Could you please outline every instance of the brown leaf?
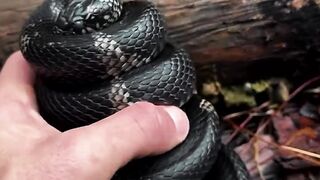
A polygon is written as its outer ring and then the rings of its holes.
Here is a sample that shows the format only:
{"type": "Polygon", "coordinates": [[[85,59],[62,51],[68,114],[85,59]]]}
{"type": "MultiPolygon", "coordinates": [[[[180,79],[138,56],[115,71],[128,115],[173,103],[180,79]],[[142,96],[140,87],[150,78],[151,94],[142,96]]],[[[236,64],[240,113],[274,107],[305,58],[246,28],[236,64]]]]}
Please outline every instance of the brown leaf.
{"type": "Polygon", "coordinates": [[[262,138],[256,139],[254,137],[251,141],[236,148],[235,147],[235,151],[239,154],[241,158],[245,163],[248,170],[253,180],[257,180],[270,179],[270,178],[275,176],[276,165],[273,159],[277,155],[275,152],[274,148],[271,147],[268,142],[272,142],[274,141],[272,137],[268,135],[258,135],[262,138]],[[265,140],[263,141],[259,140],[261,139],[265,140]]]}
{"type": "Polygon", "coordinates": [[[279,151],[279,161],[284,168],[289,169],[300,169],[314,166],[319,165],[312,161],[312,157],[308,157],[308,152],[313,153],[320,154],[320,144],[318,140],[318,133],[316,130],[309,127],[303,127],[305,128],[298,129],[290,116],[284,116],[280,113],[273,116],[272,121],[275,129],[278,136],[278,142],[279,144],[291,147],[286,149],[287,151],[279,151]],[[301,158],[295,154],[297,153],[306,155],[306,158],[301,158]],[[294,148],[296,151],[293,151],[294,148]],[[297,152],[295,153],[291,153],[293,152],[297,152]]]}

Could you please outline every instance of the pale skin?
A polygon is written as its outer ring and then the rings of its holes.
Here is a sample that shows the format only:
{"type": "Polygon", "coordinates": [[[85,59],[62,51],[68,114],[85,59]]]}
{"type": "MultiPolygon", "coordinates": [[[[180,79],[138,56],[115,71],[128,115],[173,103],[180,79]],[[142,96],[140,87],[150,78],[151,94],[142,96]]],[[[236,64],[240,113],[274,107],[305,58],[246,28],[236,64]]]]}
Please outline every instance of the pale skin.
{"type": "Polygon", "coordinates": [[[160,154],[171,149],[184,140],[189,130],[189,124],[185,113],[176,107],[170,106],[156,106],[150,103],[144,102],[138,102],[127,108],[94,124],[70,130],[62,133],[50,125],[39,115],[33,87],[34,81],[34,73],[20,52],[16,52],[8,58],[0,74],[0,179],[16,180],[20,179],[31,180],[53,179],[84,180],[100,180],[110,179],[118,169],[133,159],[147,156],[160,154]]]}

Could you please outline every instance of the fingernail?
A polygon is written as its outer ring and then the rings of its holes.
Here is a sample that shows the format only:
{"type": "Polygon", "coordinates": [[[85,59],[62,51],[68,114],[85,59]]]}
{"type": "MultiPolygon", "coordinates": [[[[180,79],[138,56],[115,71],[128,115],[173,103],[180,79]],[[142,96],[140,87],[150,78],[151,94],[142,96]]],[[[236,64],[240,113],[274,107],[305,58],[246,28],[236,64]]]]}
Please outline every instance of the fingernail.
{"type": "Polygon", "coordinates": [[[179,141],[182,142],[186,137],[188,133],[189,129],[189,121],[187,116],[180,108],[173,106],[163,106],[164,110],[169,114],[173,121],[175,125],[177,131],[179,135],[179,141]]]}

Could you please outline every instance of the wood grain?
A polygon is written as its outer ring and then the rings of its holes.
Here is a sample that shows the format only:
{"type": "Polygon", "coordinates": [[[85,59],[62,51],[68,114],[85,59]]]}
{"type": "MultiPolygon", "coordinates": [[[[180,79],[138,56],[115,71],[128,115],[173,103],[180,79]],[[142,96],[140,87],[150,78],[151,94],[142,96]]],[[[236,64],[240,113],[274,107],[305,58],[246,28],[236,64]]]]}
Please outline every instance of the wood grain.
{"type": "Polygon", "coordinates": [[[22,26],[24,22],[28,17],[29,13],[40,3],[41,3],[41,0],[0,0],[0,59],[2,63],[4,60],[9,54],[18,49],[18,40],[20,31],[22,26]]]}

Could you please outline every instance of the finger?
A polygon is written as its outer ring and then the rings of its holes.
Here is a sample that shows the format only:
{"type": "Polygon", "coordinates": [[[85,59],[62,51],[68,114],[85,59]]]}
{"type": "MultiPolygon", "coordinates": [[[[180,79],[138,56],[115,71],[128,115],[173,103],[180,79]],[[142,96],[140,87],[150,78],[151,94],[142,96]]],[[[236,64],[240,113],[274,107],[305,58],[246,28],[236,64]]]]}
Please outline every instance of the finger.
{"type": "Polygon", "coordinates": [[[3,97],[2,100],[17,100],[20,102],[30,106],[36,109],[36,104],[34,91],[33,87],[34,79],[34,74],[31,68],[27,62],[23,57],[21,52],[19,51],[11,55],[7,60],[0,74],[0,97],[3,97]]]}
{"type": "Polygon", "coordinates": [[[186,138],[189,128],[189,123],[186,115],[183,111],[176,107],[170,106],[156,106],[150,103],[140,102],[142,103],[137,103],[123,110],[118,113],[92,125],[78,129],[69,132],[79,141],[77,149],[81,149],[81,157],[87,156],[90,159],[92,164],[89,164],[85,167],[90,167],[94,169],[99,169],[102,177],[110,177],[121,167],[134,158],[159,154],[169,150],[181,142],[186,138]],[[105,169],[109,166],[109,170],[105,169]]]}

